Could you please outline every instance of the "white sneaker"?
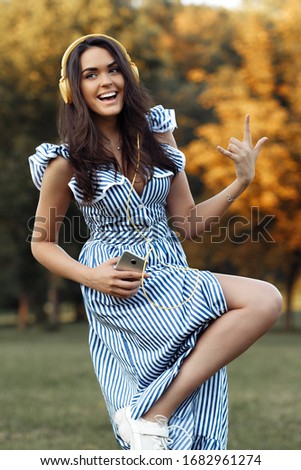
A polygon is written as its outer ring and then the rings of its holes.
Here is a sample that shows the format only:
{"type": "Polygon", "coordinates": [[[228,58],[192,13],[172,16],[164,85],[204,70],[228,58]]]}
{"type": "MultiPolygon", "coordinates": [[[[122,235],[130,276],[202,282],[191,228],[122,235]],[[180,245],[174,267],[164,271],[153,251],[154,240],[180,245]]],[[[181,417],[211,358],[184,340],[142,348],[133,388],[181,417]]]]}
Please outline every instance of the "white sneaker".
{"type": "Polygon", "coordinates": [[[160,416],[155,417],[156,421],[154,422],[148,421],[141,418],[135,420],[131,418],[130,411],[130,406],[117,411],[114,417],[114,420],[118,427],[118,431],[121,438],[130,445],[130,450],[168,450],[169,436],[167,422],[168,422],[167,418],[160,416]]]}

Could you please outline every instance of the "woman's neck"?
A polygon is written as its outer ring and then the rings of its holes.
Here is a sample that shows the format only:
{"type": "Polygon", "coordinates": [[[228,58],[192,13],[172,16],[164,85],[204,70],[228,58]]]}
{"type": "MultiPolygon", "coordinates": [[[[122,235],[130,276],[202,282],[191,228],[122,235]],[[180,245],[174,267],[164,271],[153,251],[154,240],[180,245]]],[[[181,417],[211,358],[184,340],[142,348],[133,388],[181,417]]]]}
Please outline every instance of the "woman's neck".
{"type": "Polygon", "coordinates": [[[122,141],[120,129],[118,124],[118,120],[116,116],[113,116],[109,118],[105,118],[97,116],[94,122],[96,126],[100,131],[102,135],[107,142],[108,147],[115,157],[122,172],[123,171],[122,152],[122,141]]]}
{"type": "Polygon", "coordinates": [[[113,140],[113,141],[120,136],[120,130],[118,125],[118,121],[116,116],[112,116],[112,117],[105,118],[99,117],[94,120],[96,127],[100,130],[103,136],[109,140],[113,140]]]}

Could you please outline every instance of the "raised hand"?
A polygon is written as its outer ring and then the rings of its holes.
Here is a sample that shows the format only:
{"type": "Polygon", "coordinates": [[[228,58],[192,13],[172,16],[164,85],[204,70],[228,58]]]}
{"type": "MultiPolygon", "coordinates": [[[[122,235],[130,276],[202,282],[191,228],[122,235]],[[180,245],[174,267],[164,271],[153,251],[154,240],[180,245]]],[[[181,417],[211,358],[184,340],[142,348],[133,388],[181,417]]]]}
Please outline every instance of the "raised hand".
{"type": "Polygon", "coordinates": [[[219,152],[231,159],[234,163],[237,177],[238,180],[245,185],[248,185],[253,180],[255,173],[255,168],[256,162],[263,144],[269,139],[267,137],[263,137],[258,140],[255,146],[253,146],[250,128],[250,115],[247,115],[245,119],[243,140],[241,141],[233,137],[230,138],[227,150],[220,146],[217,147],[219,152]]]}

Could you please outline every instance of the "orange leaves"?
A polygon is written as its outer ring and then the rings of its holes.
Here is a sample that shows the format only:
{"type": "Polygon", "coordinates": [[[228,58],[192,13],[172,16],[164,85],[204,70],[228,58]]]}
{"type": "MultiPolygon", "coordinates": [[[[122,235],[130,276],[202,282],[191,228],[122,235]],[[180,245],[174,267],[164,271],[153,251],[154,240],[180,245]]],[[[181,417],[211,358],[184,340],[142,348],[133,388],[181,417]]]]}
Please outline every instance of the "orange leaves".
{"type": "MultiPolygon", "coordinates": [[[[300,2],[291,1],[279,4],[277,13],[265,17],[264,10],[233,12],[228,24],[224,24],[221,17],[217,18],[214,31],[206,54],[204,48],[202,59],[191,64],[187,77],[192,83],[199,85],[200,89],[197,100],[204,115],[210,112],[210,120],[196,127],[194,131],[196,139],[184,148],[187,158],[187,170],[201,178],[209,196],[221,190],[235,178],[233,164],[226,158],[221,156],[216,150],[217,144],[226,147],[231,136],[242,138],[244,116],[249,113],[251,117],[251,130],[254,144],[262,135],[270,138],[263,148],[257,163],[255,179],[251,185],[240,197],[230,209],[229,214],[240,214],[248,220],[251,207],[257,207],[261,214],[270,214],[274,219],[269,229],[277,244],[266,245],[267,259],[263,248],[261,260],[278,269],[277,265],[280,254],[286,259],[288,254],[300,250],[301,240],[301,90],[301,13],[300,2]],[[231,32],[227,34],[228,44],[220,30],[229,28],[231,23],[231,32]],[[218,51],[218,62],[208,54],[218,51]],[[276,253],[268,261],[268,253],[276,253]]],[[[239,269],[243,269],[250,249],[242,246],[239,253],[245,252],[246,257],[236,261],[239,269]]],[[[226,249],[220,251],[220,262],[229,256],[226,249]]],[[[200,31],[200,41],[206,42],[207,37],[206,32],[200,31]]],[[[193,57],[193,50],[188,52],[193,57]]],[[[198,44],[196,50],[202,47],[198,44]]]]}
{"type": "Polygon", "coordinates": [[[259,98],[263,98],[270,97],[274,88],[274,82],[272,60],[272,54],[273,48],[272,39],[268,31],[259,14],[253,13],[249,13],[247,20],[247,27],[241,27],[242,16],[237,15],[236,20],[236,31],[234,42],[235,50],[240,54],[242,61],[242,65],[239,71],[242,80],[249,89],[249,94],[253,94],[259,98]]]}
{"type": "Polygon", "coordinates": [[[206,79],[207,78],[207,74],[206,71],[200,68],[194,68],[190,70],[189,70],[187,74],[187,79],[192,82],[196,83],[200,83],[206,79]]]}

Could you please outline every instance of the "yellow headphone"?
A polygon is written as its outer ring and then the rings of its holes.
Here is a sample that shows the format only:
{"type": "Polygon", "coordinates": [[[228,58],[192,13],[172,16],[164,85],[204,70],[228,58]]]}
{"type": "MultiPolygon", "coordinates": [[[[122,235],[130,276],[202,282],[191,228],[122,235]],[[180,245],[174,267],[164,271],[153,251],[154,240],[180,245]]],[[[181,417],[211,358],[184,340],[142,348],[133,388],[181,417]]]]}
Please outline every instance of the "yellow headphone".
{"type": "Polygon", "coordinates": [[[129,63],[131,67],[135,79],[139,82],[139,72],[137,67],[133,61],[132,61],[130,56],[127,52],[125,48],[120,42],[113,38],[109,36],[102,34],[91,34],[79,38],[72,43],[67,49],[64,54],[62,58],[61,65],[61,77],[59,81],[59,87],[61,95],[63,99],[66,104],[71,104],[73,100],[69,83],[68,79],[66,76],[66,67],[67,61],[71,53],[76,47],[79,44],[89,38],[93,37],[103,39],[108,39],[112,41],[120,48],[126,59],[129,63]]]}

